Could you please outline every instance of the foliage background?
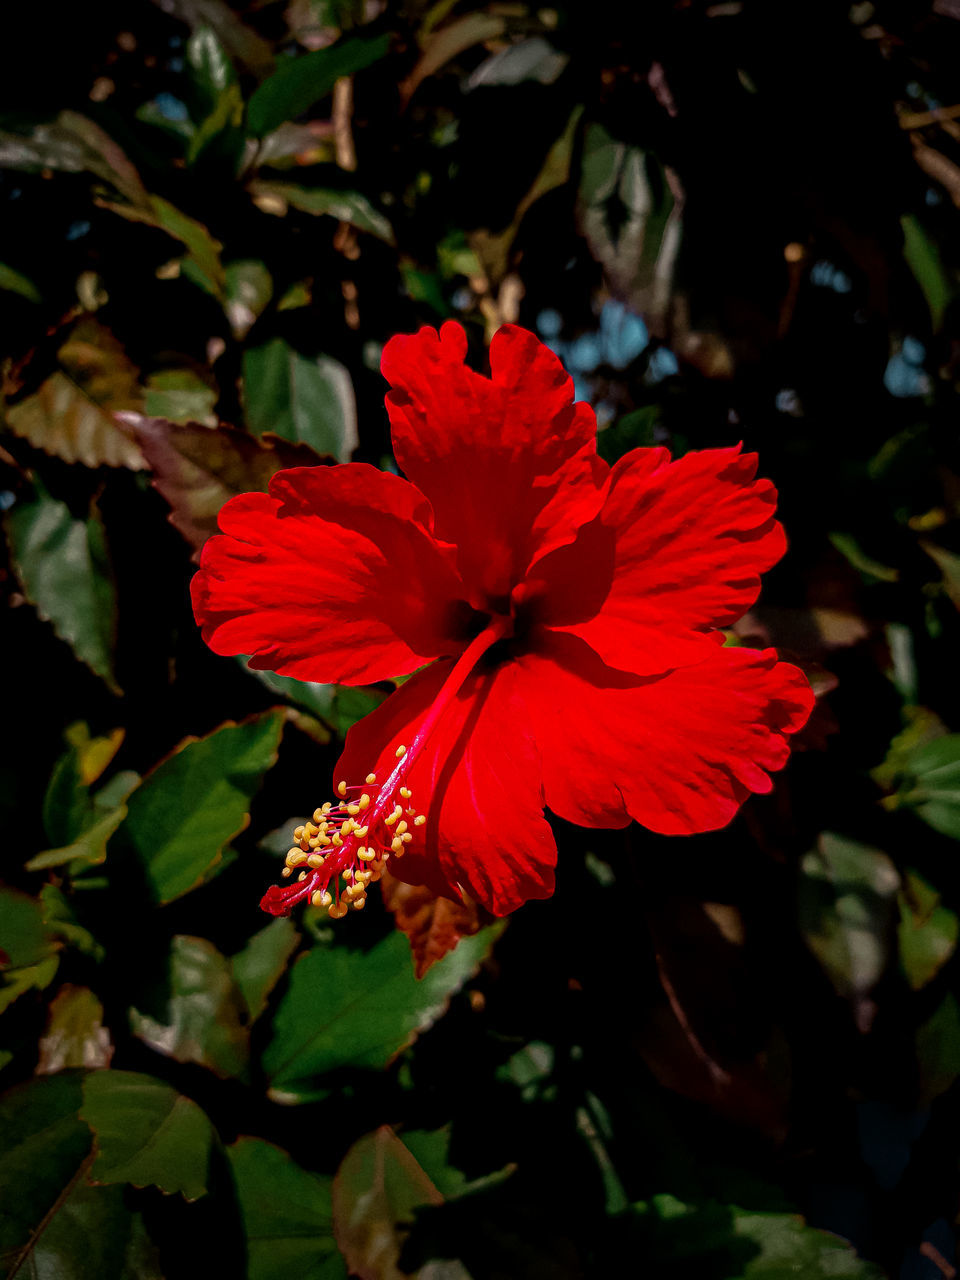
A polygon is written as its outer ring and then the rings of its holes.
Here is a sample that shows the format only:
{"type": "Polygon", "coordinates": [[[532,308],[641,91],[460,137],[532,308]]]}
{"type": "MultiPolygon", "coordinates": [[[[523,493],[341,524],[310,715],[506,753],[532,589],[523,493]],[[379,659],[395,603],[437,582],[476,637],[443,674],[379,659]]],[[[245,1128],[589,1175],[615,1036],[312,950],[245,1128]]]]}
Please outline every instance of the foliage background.
{"type": "MultiPolygon", "coordinates": [[[[960,722],[960,452],[957,433],[960,11],[955,3],[648,0],[643,5],[314,0],[105,0],[94,6],[15,5],[5,11],[0,131],[3,591],[5,695],[0,916],[0,1269],[10,1277],[290,1276],[561,1277],[620,1274],[727,1277],[953,1276],[958,1191],[960,722]],[[498,323],[518,319],[555,345],[598,412],[604,456],[660,440],[679,450],[744,440],[779,487],[791,550],[736,633],[802,664],[822,697],[787,772],[725,831],[684,841],[563,827],[557,895],[473,935],[416,981],[406,940],[380,902],[334,931],[313,916],[268,925],[255,906],[296,821],[325,797],[342,733],[387,690],[349,691],[264,679],[204,649],[188,609],[192,557],[228,493],[262,486],[277,467],[327,454],[391,466],[377,359],[388,336],[453,316],[466,323],[477,362],[498,323]]],[[[408,900],[406,926],[422,955],[474,926],[408,900]]]]}

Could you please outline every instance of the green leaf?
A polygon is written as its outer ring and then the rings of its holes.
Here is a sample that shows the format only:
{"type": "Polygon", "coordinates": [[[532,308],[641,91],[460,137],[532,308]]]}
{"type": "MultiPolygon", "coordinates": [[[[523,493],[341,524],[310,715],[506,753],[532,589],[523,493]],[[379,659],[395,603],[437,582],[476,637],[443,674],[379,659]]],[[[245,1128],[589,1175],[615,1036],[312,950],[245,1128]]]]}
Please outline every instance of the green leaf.
{"type": "Polygon", "coordinates": [[[0,262],[0,290],[16,293],[31,302],[38,303],[42,301],[42,296],[34,283],[28,278],[6,264],[0,262]]]}
{"type": "Polygon", "coordinates": [[[800,927],[806,941],[839,994],[850,1000],[861,1031],[868,1028],[873,1009],[867,998],[885,970],[889,956],[889,940],[892,933],[899,876],[890,858],[879,850],[831,833],[822,833],[817,848],[802,859],[798,899],[800,927]]]}
{"type": "Polygon", "coordinates": [[[55,632],[115,692],[119,692],[113,673],[117,605],[103,527],[96,504],[92,502],[87,519],[74,519],[67,505],[48,494],[37,481],[35,498],[20,501],[6,516],[5,525],[13,562],[26,596],[41,618],[52,623],[55,632]]]}
{"type": "Polygon", "coordinates": [[[186,370],[169,369],[154,373],[147,380],[144,402],[145,415],[179,423],[199,423],[211,428],[218,424],[214,409],[219,392],[196,374],[186,370]]]}
{"type": "Polygon", "coordinates": [[[300,211],[317,216],[328,215],[375,236],[390,245],[396,244],[393,229],[388,219],[364,195],[354,190],[340,190],[332,188],[311,187],[285,182],[259,181],[250,185],[252,196],[271,196],[300,211]]]}
{"type": "Polygon", "coordinates": [[[240,129],[243,118],[243,100],[234,66],[212,27],[202,26],[193,32],[187,42],[186,52],[197,109],[191,112],[198,125],[190,138],[186,156],[187,165],[193,165],[212,143],[227,131],[236,131],[237,137],[234,149],[238,154],[243,141],[240,129]]]}
{"type": "Polygon", "coordinates": [[[960,840],[960,734],[947,734],[921,743],[901,757],[901,772],[898,790],[888,803],[911,808],[930,826],[942,834],[960,840]]]}
{"type": "Polygon", "coordinates": [[[21,995],[32,989],[43,989],[54,979],[59,963],[56,953],[60,945],[51,934],[44,920],[44,909],[42,903],[14,889],[0,887],[0,1013],[21,995]]]}
{"type": "Polygon", "coordinates": [[[938,247],[914,215],[903,215],[900,220],[904,238],[904,256],[926,299],[934,329],[939,330],[942,325],[944,314],[954,294],[954,287],[943,262],[938,247]]]}
{"type": "Polygon", "coordinates": [[[263,1054],[262,1065],[271,1082],[271,1096],[288,1103],[307,1100],[315,1090],[315,1078],[341,1067],[383,1069],[395,1054],[442,1015],[452,994],[477,971],[503,927],[493,926],[461,941],[457,948],[432,967],[421,981],[416,980],[408,942],[400,932],[394,932],[367,953],[338,946],[310,950],[293,966],[289,988],[274,1018],[273,1038],[263,1054]]]}
{"type": "Polygon", "coordinates": [[[176,934],[172,939],[168,973],[169,992],[163,1018],[156,1019],[135,1009],[129,1011],[132,1032],[153,1049],[180,1062],[194,1062],[210,1069],[222,1077],[246,1078],[249,1049],[248,1012],[244,998],[234,979],[230,963],[207,939],[176,934]]]}
{"type": "Polygon", "coordinates": [[[0,1205],[0,1274],[11,1275],[28,1259],[30,1248],[49,1213],[55,1210],[67,1187],[78,1178],[87,1161],[91,1143],[89,1131],[77,1115],[82,1098],[80,1077],[72,1074],[28,1082],[0,1097],[0,1205]]]}
{"type": "Polygon", "coordinates": [[[98,962],[103,959],[103,949],[90,932],[78,922],[68,899],[57,885],[48,882],[41,890],[39,897],[43,915],[44,925],[52,942],[58,945],[62,943],[75,948],[83,954],[90,956],[98,962]]]}
{"type": "Polygon", "coordinates": [[[299,944],[299,933],[290,919],[281,917],[274,920],[250,939],[245,948],[232,957],[231,963],[233,978],[242,994],[248,1011],[250,1021],[254,1022],[264,1012],[270,994],[279,979],[286,970],[291,957],[299,944]]]}
{"type": "Polygon", "coordinates": [[[326,355],[311,359],[300,354],[278,336],[262,346],[246,350],[243,359],[243,391],[248,426],[258,437],[270,431],[287,440],[305,443],[321,454],[331,454],[343,461],[348,460],[358,443],[355,400],[351,378],[345,367],[326,355]]]}
{"type": "Polygon", "coordinates": [[[248,1280],[289,1280],[292,1275],[301,1280],[339,1280],[346,1277],[346,1268],[333,1237],[331,1197],[332,1179],[319,1177],[301,1168],[286,1153],[269,1143],[254,1138],[242,1137],[227,1150],[235,1180],[247,1239],[248,1257],[248,1280]]]}
{"type": "Polygon", "coordinates": [[[185,894],[222,869],[225,846],[248,825],[250,803],[268,769],[275,763],[283,724],[283,712],[271,711],[237,724],[229,722],[202,739],[187,738],[143,780],[128,802],[128,814],[119,832],[139,860],[151,894],[156,902],[167,903],[185,894]]]}
{"type": "Polygon", "coordinates": [[[441,1205],[444,1197],[400,1138],[386,1125],[358,1140],[347,1152],[334,1179],[332,1200],[336,1237],[351,1273],[362,1276],[399,1276],[398,1260],[416,1210],[426,1205],[441,1205]]]}
{"type": "Polygon", "coordinates": [[[48,454],[93,468],[102,465],[138,470],[146,465],[129,431],[112,416],[117,412],[142,408],[139,373],[113,335],[89,315],[78,322],[58,352],[59,369],[49,376],[35,393],[6,409],[5,421],[13,432],[48,454]]]}
{"type": "Polygon", "coordinates": [[[217,516],[224,503],[237,493],[266,490],[273,473],[287,467],[318,465],[327,460],[304,444],[295,444],[270,435],[259,441],[244,432],[222,424],[215,432],[196,424],[177,424],[158,418],[129,415],[127,420],[134,431],[153,474],[152,483],[170,505],[170,521],[197,552],[217,527],[217,516]]]}
{"type": "Polygon", "coordinates": [[[91,989],[67,983],[63,985],[50,1006],[46,1032],[39,1042],[39,1060],[36,1070],[37,1075],[53,1074],[68,1068],[102,1068],[108,1066],[113,1053],[109,1032],[103,1025],[103,1006],[91,989]]]}
{"type": "Polygon", "coordinates": [[[248,103],[247,126],[253,136],[261,138],[285,122],[299,117],[330,92],[340,77],[352,75],[377,61],[388,52],[390,35],[384,34],[374,38],[343,37],[335,45],[281,61],[274,72],[254,92],[248,103]]]}
{"type": "Polygon", "coordinates": [[[901,965],[911,987],[918,991],[930,982],[954,953],[960,933],[960,923],[956,914],[940,903],[940,895],[914,871],[907,873],[905,886],[898,895],[900,918],[898,929],[898,942],[901,965]]]}
{"type": "Polygon", "coordinates": [[[165,1083],[139,1073],[107,1070],[91,1072],[84,1080],[81,1114],[94,1133],[96,1157],[90,1172],[91,1181],[110,1184],[128,1182],[139,1187],[154,1185],[169,1194],[181,1192],[187,1200],[195,1200],[207,1193],[210,1163],[218,1142],[211,1122],[198,1106],[165,1083]]]}
{"type": "Polygon", "coordinates": [[[225,298],[226,279],[220,256],[221,246],[204,225],[184,213],[162,197],[150,196],[150,202],[154,224],[185,245],[188,251],[185,267],[190,269],[185,271],[196,284],[221,301],[225,298]]]}
{"type": "Polygon", "coordinates": [[[842,1238],[808,1226],[800,1216],[788,1213],[745,1210],[737,1206],[710,1201],[688,1204],[669,1194],[660,1194],[633,1206],[638,1237],[635,1244],[655,1273],[711,1275],[726,1280],[784,1280],[788,1276],[802,1276],[804,1280],[882,1280],[882,1271],[858,1257],[852,1246],[842,1238]]]}
{"type": "Polygon", "coordinates": [[[22,1253],[24,1265],[9,1274],[35,1277],[39,1280],[150,1280],[164,1280],[155,1248],[147,1232],[142,1215],[126,1207],[123,1187],[118,1186],[100,1187],[90,1185],[80,1178],[66,1186],[56,1202],[52,1216],[41,1224],[39,1232],[22,1253]]]}
{"type": "Polygon", "coordinates": [[[919,1075],[919,1105],[928,1105],[952,1086],[960,1074],[960,1006],[953,994],[948,993],[930,1018],[918,1028],[915,1038],[916,1053],[919,1075]]]}
{"type": "Polygon", "coordinates": [[[384,693],[376,689],[302,681],[263,670],[247,667],[246,658],[240,657],[240,661],[246,671],[272,692],[302,708],[325,723],[341,737],[359,720],[376,708],[384,699],[384,693]]]}
{"type": "Polygon", "coordinates": [[[46,834],[55,847],[36,855],[26,863],[26,870],[36,871],[69,863],[72,876],[105,860],[107,843],[122,822],[127,812],[125,801],[139,783],[139,775],[131,771],[120,771],[92,796],[89,783],[96,780],[111,761],[124,736],[122,730],[115,730],[109,737],[91,738],[85,725],[75,725],[67,732],[74,735],[77,743],[57,762],[44,799],[43,817],[46,834]]]}
{"type": "Polygon", "coordinates": [[[255,259],[245,259],[228,264],[226,268],[226,288],[225,311],[235,337],[241,341],[267,306],[273,294],[273,282],[270,273],[262,261],[255,259]]]}

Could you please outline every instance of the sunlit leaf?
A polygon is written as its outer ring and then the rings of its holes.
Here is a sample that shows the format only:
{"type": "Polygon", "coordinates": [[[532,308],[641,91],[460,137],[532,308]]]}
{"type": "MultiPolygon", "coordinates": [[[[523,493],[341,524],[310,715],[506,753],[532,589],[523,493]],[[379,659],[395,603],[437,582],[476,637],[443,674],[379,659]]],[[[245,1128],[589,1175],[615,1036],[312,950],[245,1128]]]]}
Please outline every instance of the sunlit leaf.
{"type": "Polygon", "coordinates": [[[346,1268],[333,1237],[331,1194],[332,1179],[319,1177],[301,1168],[287,1154],[271,1144],[255,1138],[242,1137],[227,1150],[236,1184],[248,1247],[248,1280],[288,1280],[293,1274],[303,1280],[339,1280],[346,1277],[346,1268]]]}
{"type": "Polygon", "coordinates": [[[259,181],[251,184],[250,191],[255,196],[268,195],[300,211],[318,216],[328,215],[375,236],[391,245],[395,243],[393,229],[385,215],[378,211],[366,197],[357,191],[304,186],[286,182],[259,181]]]}
{"type": "Polygon", "coordinates": [[[119,832],[139,860],[149,889],[156,902],[168,902],[190,891],[221,869],[225,846],[249,824],[249,805],[265,773],[275,762],[283,725],[283,713],[268,712],[237,724],[227,723],[202,739],[188,738],[146,776],[128,801],[128,814],[119,832]]]}
{"type": "Polygon", "coordinates": [[[307,444],[320,454],[331,454],[343,462],[349,459],[358,442],[355,396],[350,375],[343,365],[326,355],[311,359],[302,355],[279,336],[262,346],[244,352],[243,369],[244,404],[249,427],[258,436],[273,432],[287,440],[307,444]]]}
{"type": "Polygon", "coordinates": [[[867,998],[885,970],[889,959],[900,877],[890,858],[880,850],[832,833],[822,834],[817,847],[802,859],[798,899],[801,932],[838,993],[851,1001],[860,1029],[868,1029],[873,1010],[867,998]]]}
{"type": "Polygon", "coordinates": [[[431,966],[456,947],[462,937],[475,935],[481,927],[480,912],[475,904],[438,897],[428,886],[411,886],[385,872],[381,881],[381,890],[384,902],[393,915],[396,925],[409,939],[416,977],[421,979],[431,966]]]}
{"type": "Polygon", "coordinates": [[[277,68],[255,91],[249,101],[247,111],[247,127],[252,136],[261,138],[283,123],[300,116],[331,91],[339,78],[351,75],[369,66],[384,56],[389,49],[389,35],[383,34],[374,38],[352,37],[342,38],[334,45],[281,61],[277,68]]]}
{"type": "Polygon", "coordinates": [[[308,446],[269,436],[260,441],[234,428],[222,425],[215,431],[193,424],[178,424],[137,415],[128,418],[153,474],[153,483],[172,508],[168,519],[197,551],[217,528],[217,515],[224,502],[237,493],[265,490],[272,475],[286,467],[317,465],[327,461],[308,446]]]}
{"type": "Polygon", "coordinates": [[[68,1068],[106,1068],[109,1064],[114,1051],[109,1032],[103,1025],[103,1005],[91,989],[67,983],[62,987],[50,1006],[46,1031],[39,1041],[39,1061],[36,1069],[37,1075],[52,1074],[68,1068]]]}
{"type": "Polygon", "coordinates": [[[210,1161],[217,1142],[215,1131],[205,1113],[193,1102],[162,1081],[134,1072],[108,1070],[91,1072],[84,1080],[81,1115],[93,1131],[96,1156],[89,1174],[92,1181],[107,1184],[128,1182],[139,1187],[154,1185],[167,1193],[181,1192],[187,1200],[196,1200],[208,1191],[210,1161]]]}
{"type": "Polygon", "coordinates": [[[46,453],[91,467],[102,465],[138,470],[146,466],[131,433],[112,416],[119,411],[139,410],[143,404],[138,372],[114,337],[89,316],[76,325],[58,353],[60,368],[48,377],[36,391],[7,409],[6,422],[12,431],[46,453]]]}
{"type": "Polygon", "coordinates": [[[351,1273],[365,1280],[402,1280],[398,1262],[402,1246],[418,1207],[443,1204],[444,1197],[399,1137],[386,1125],[354,1142],[342,1161],[333,1184],[333,1214],[336,1239],[351,1273]]]}
{"type": "Polygon", "coordinates": [[[289,988],[275,1015],[272,1040],[264,1051],[262,1065],[271,1081],[273,1097],[292,1102],[308,1099],[315,1090],[314,1079],[340,1067],[383,1068],[398,1051],[442,1015],[452,994],[475,973],[503,926],[494,926],[461,941],[457,949],[433,966],[422,980],[417,981],[406,937],[396,931],[366,953],[341,946],[312,949],[293,966],[289,988]]]}
{"type": "Polygon", "coordinates": [[[4,518],[14,564],[26,596],[41,618],[51,623],[57,635],[115,692],[119,692],[113,672],[117,605],[103,526],[96,504],[92,503],[86,519],[75,518],[66,504],[54,498],[37,483],[34,498],[21,500],[4,518]]]}

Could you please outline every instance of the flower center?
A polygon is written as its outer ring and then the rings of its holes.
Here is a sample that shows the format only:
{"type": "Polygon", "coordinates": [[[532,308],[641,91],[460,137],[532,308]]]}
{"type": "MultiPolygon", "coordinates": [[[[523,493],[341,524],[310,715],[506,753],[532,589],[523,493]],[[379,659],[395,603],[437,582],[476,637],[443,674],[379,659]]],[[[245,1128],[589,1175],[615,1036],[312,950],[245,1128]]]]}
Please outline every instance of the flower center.
{"type": "Polygon", "coordinates": [[[424,748],[445,711],[480,658],[512,628],[512,618],[503,616],[492,619],[487,627],[471,641],[452,668],[407,748],[401,744],[396,751],[396,764],[381,785],[374,772],[367,775],[363,786],[349,786],[343,779],[336,784],[337,799],[314,810],[313,819],[294,829],[294,845],[287,854],[283,875],[288,879],[297,873],[297,881],[285,886],[271,886],[261,901],[261,908],[273,915],[286,916],[299,901],[326,908],[330,918],[341,919],[351,907],[356,911],[365,907],[367,886],[379,880],[390,857],[401,857],[428,820],[411,805],[412,791],[405,783],[410,770],[424,748]]]}

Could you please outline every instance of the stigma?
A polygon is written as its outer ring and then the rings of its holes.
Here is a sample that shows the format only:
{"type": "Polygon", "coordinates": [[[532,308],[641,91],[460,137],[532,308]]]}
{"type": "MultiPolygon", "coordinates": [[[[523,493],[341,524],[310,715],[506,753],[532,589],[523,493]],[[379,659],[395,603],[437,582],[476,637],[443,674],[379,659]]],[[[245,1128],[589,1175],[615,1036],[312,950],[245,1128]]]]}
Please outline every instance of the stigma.
{"type": "Polygon", "coordinates": [[[411,805],[412,790],[404,784],[406,748],[402,746],[396,750],[397,765],[381,787],[374,772],[367,775],[363,786],[350,786],[343,780],[336,785],[336,800],[326,802],[313,813],[312,819],[294,829],[294,844],[287,853],[282,874],[285,879],[298,878],[286,886],[272,886],[261,901],[261,907],[272,915],[289,915],[292,908],[302,901],[325,910],[331,919],[341,919],[350,910],[362,910],[366,904],[368,886],[379,881],[390,858],[401,858],[414,837],[414,830],[423,826],[427,819],[411,805]]]}

